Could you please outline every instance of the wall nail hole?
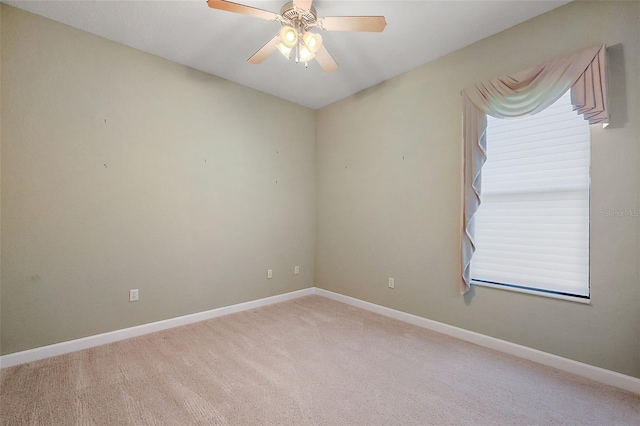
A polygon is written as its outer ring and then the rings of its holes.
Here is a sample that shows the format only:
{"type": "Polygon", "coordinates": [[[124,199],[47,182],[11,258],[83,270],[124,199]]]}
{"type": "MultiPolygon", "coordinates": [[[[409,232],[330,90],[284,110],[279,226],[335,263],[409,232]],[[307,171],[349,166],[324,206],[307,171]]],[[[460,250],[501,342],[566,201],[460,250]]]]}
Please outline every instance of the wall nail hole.
{"type": "Polygon", "coordinates": [[[107,164],[105,162],[104,167],[107,168],[107,164]]]}

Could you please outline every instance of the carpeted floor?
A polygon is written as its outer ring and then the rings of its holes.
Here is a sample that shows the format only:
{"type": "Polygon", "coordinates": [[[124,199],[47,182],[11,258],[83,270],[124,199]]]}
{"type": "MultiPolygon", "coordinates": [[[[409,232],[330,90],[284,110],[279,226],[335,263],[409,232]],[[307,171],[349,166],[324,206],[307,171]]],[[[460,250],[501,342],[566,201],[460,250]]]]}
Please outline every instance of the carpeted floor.
{"type": "Polygon", "coordinates": [[[436,424],[509,425],[558,424],[589,425],[640,424],[640,396],[635,395],[390,319],[317,296],[310,296],[45,360],[1,370],[0,423],[6,425],[23,424],[62,425],[87,424],[146,425],[150,424],[317,425],[419,425],[436,424]]]}

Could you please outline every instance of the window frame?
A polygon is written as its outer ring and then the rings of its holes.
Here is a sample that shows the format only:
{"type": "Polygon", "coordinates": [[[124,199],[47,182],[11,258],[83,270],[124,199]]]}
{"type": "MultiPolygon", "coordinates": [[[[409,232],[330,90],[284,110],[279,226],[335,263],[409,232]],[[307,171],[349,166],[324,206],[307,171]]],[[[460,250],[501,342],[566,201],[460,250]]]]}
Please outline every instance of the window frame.
{"type": "MultiPolygon", "coordinates": [[[[587,121],[587,126],[589,130],[589,163],[588,172],[587,203],[588,219],[587,226],[588,238],[587,247],[588,251],[587,268],[587,295],[582,295],[540,288],[535,288],[516,284],[477,279],[473,277],[473,270],[471,270],[470,283],[473,286],[485,287],[488,288],[550,298],[569,301],[584,304],[591,304],[591,160],[592,148],[591,150],[592,136],[591,127],[587,121]]],[[[489,141],[487,138],[487,151],[489,151],[489,141]]],[[[582,115],[576,114],[582,119],[582,115]]],[[[498,120],[508,120],[496,118],[498,120]]]]}

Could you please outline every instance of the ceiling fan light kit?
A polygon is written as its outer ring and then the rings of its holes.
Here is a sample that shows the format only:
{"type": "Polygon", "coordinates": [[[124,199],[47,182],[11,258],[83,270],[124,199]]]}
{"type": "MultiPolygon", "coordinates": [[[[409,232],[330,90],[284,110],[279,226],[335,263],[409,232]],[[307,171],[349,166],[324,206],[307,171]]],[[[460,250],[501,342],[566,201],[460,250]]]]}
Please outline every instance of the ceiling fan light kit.
{"type": "Polygon", "coordinates": [[[276,46],[276,47],[281,53],[285,58],[289,59],[291,54],[292,48],[286,46],[282,43],[278,43],[276,46]]]}
{"type": "Polygon", "coordinates": [[[308,32],[304,34],[303,39],[304,43],[309,49],[312,53],[316,53],[320,48],[322,44],[322,35],[308,32]]]}
{"type": "Polygon", "coordinates": [[[252,7],[223,0],[208,0],[207,3],[210,8],[228,11],[273,21],[280,22],[283,26],[278,35],[274,37],[252,56],[247,61],[253,64],[259,64],[276,50],[280,51],[288,60],[294,48],[296,62],[304,62],[306,67],[309,61],[315,58],[324,71],[329,72],[335,71],[338,66],[323,44],[321,35],[310,31],[311,27],[326,31],[349,31],[382,32],[387,25],[384,16],[331,17],[317,18],[317,12],[311,0],[294,0],[285,4],[281,9],[280,15],[252,7]]]}
{"type": "Polygon", "coordinates": [[[287,26],[283,26],[280,32],[280,40],[283,45],[290,49],[294,47],[298,44],[298,33],[293,27],[287,26]]]}
{"type": "Polygon", "coordinates": [[[322,39],[320,35],[305,31],[304,27],[297,22],[292,21],[292,24],[296,25],[297,29],[291,26],[287,25],[283,22],[284,25],[279,34],[280,43],[275,47],[289,60],[292,49],[296,48],[296,62],[301,61],[305,63],[305,67],[308,66],[308,61],[315,57],[315,52],[321,47],[322,39]],[[300,39],[300,34],[304,35],[300,39]]]}

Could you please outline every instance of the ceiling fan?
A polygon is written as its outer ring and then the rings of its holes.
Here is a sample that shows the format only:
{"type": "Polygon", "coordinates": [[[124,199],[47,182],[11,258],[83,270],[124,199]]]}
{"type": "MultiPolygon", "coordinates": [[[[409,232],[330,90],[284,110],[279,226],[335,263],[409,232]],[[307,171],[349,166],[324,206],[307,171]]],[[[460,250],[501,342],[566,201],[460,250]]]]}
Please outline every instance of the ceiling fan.
{"type": "Polygon", "coordinates": [[[329,72],[335,71],[338,66],[323,44],[321,35],[310,31],[314,28],[326,31],[343,31],[382,32],[386,26],[385,16],[349,16],[327,17],[318,18],[316,10],[312,4],[312,0],[294,0],[285,4],[279,14],[240,4],[234,3],[224,0],[208,0],[207,5],[212,8],[242,14],[273,21],[280,22],[283,26],[279,34],[275,36],[253,55],[247,61],[253,64],[259,64],[276,50],[280,51],[288,60],[294,52],[296,62],[304,62],[307,67],[309,61],[315,58],[324,71],[329,72]]]}

